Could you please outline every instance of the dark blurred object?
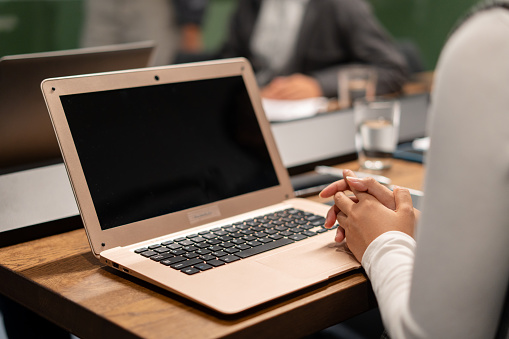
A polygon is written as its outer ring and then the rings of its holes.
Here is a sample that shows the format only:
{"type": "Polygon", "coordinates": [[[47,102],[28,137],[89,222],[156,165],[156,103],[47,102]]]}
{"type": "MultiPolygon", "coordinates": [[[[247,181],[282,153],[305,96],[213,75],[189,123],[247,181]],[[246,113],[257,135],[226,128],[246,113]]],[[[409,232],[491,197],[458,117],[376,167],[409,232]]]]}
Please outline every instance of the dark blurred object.
{"type": "Polygon", "coordinates": [[[10,167],[28,165],[32,165],[39,162],[50,162],[61,161],[60,151],[40,87],[41,82],[46,78],[146,67],[150,62],[154,48],[153,42],[140,42],[136,43],[61,51],[7,56],[0,58],[0,171],[10,167]]]}
{"type": "Polygon", "coordinates": [[[405,39],[397,40],[397,46],[399,50],[405,58],[408,68],[410,74],[420,73],[425,71],[426,69],[423,59],[421,55],[421,52],[417,44],[410,40],[405,39]]]}
{"type": "Polygon", "coordinates": [[[317,194],[324,188],[329,184],[342,178],[340,177],[329,174],[321,174],[314,172],[309,173],[301,174],[291,177],[291,182],[297,197],[304,197],[317,194]]]}
{"type": "Polygon", "coordinates": [[[21,305],[4,296],[0,295],[0,311],[2,314],[4,322],[5,331],[9,339],[24,339],[28,338],[35,339],[44,339],[48,338],[57,339],[70,339],[71,337],[70,333],[21,305]]]}

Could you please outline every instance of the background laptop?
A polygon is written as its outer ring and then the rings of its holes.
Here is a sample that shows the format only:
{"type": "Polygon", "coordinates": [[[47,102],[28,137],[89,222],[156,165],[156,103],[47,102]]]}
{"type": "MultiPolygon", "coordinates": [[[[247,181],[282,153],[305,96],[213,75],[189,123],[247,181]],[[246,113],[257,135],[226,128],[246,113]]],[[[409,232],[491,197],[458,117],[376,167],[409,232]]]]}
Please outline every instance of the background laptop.
{"type": "Polygon", "coordinates": [[[46,80],[42,88],[65,161],[92,250],[103,263],[177,293],[222,313],[234,314],[361,266],[343,245],[334,243],[334,232],[322,227],[328,206],[302,199],[295,199],[287,171],[282,163],[262,107],[254,75],[248,62],[243,58],[46,80]]]}
{"type": "Polygon", "coordinates": [[[40,83],[47,78],[145,67],[150,65],[154,47],[152,41],[135,43],[50,52],[5,56],[0,59],[0,169],[11,168],[60,158],[60,152],[40,89],[40,83]]]}

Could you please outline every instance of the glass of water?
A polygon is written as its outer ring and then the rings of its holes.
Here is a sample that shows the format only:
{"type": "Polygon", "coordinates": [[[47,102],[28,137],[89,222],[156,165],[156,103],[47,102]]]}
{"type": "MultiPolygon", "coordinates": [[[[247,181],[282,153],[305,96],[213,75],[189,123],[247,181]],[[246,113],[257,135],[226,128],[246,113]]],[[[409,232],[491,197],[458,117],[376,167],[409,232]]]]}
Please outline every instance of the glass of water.
{"type": "Polygon", "coordinates": [[[377,98],[373,100],[357,99],[354,103],[354,119],[356,131],[355,140],[360,166],[363,168],[373,170],[383,170],[391,167],[393,155],[398,141],[400,114],[400,104],[398,100],[381,99],[377,98]]]}
{"type": "Polygon", "coordinates": [[[355,100],[362,98],[373,100],[376,94],[377,76],[375,68],[367,65],[354,65],[341,69],[338,74],[338,89],[339,104],[341,108],[351,107],[355,100]]]}

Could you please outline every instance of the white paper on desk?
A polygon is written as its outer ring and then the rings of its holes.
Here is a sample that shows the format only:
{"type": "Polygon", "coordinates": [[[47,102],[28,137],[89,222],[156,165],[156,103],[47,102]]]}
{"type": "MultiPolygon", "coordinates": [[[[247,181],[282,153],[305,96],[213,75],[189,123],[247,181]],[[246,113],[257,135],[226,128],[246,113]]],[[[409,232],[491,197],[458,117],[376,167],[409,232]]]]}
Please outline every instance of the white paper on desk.
{"type": "Polygon", "coordinates": [[[269,121],[286,121],[309,117],[313,116],[320,112],[327,111],[328,99],[324,97],[319,97],[317,98],[312,98],[296,100],[279,100],[262,98],[262,104],[266,115],[269,121]]]}

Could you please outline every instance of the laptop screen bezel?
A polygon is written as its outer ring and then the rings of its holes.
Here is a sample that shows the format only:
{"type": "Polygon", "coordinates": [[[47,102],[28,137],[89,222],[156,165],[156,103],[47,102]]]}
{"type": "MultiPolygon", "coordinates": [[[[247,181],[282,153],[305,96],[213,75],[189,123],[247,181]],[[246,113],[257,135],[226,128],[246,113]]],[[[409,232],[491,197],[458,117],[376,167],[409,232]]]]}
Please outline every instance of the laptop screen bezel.
{"type": "Polygon", "coordinates": [[[97,74],[49,79],[45,80],[41,85],[75,196],[93,253],[97,256],[104,250],[120,246],[125,246],[198,226],[278,203],[293,197],[293,191],[287,171],[282,162],[268,121],[263,111],[258,88],[251,66],[245,58],[236,58],[197,63],[148,68],[137,70],[102,73],[97,74]],[[101,228],[91,195],[59,96],[84,93],[189,81],[236,76],[242,76],[268,149],[278,179],[279,185],[201,206],[159,216],[104,230],[101,228]],[[201,211],[214,211],[209,218],[193,220],[190,216],[200,214],[201,211]]]}

